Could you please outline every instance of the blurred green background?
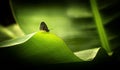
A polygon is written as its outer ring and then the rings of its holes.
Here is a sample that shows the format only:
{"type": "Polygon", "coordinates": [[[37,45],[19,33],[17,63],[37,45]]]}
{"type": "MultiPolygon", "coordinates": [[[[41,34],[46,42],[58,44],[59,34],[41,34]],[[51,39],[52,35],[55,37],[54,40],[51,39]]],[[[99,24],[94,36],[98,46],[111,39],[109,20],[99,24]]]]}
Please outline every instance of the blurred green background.
{"type": "MultiPolygon", "coordinates": [[[[72,51],[78,51],[102,46],[100,40],[98,30],[97,32],[97,27],[95,23],[93,14],[89,0],[45,0],[11,0],[12,2],[1,0],[0,4],[0,8],[2,12],[0,14],[0,41],[2,41],[14,38],[28,34],[39,30],[39,26],[42,21],[46,22],[51,32],[57,35],[63,39],[68,46],[72,51]],[[19,24],[19,26],[17,25],[15,24],[19,24]]],[[[115,61],[117,58],[118,62],[120,60],[119,53],[119,49],[120,43],[119,45],[120,39],[120,34],[119,30],[120,30],[119,26],[120,14],[119,0],[96,0],[103,24],[106,34],[107,38],[108,36],[108,41],[110,45],[110,48],[114,51],[113,58],[115,61]]],[[[100,54],[102,55],[101,51],[100,54]]]]}
{"type": "Polygon", "coordinates": [[[55,0],[47,1],[40,1],[38,0],[33,2],[32,0],[30,1],[24,1],[26,2],[19,0],[21,1],[15,1],[13,0],[12,5],[13,3],[13,11],[16,19],[20,26],[26,34],[28,34],[39,30],[39,26],[42,21],[46,22],[51,32],[57,35],[62,38],[73,51],[77,51],[91,48],[98,47],[100,46],[99,41],[98,35],[95,24],[94,25],[93,15],[91,11],[89,1],[78,1],[72,2],[64,0],[65,1],[53,1],[55,0]]]}
{"type": "MultiPolygon", "coordinates": [[[[100,39],[99,37],[99,33],[96,29],[100,26],[97,27],[95,23],[93,13],[91,7],[91,2],[88,0],[76,0],[72,1],[64,0],[35,0],[37,1],[29,0],[30,1],[26,0],[25,1],[19,0],[12,0],[11,3],[11,7],[15,18],[17,22],[18,23],[25,34],[28,34],[39,30],[39,26],[42,21],[46,22],[51,32],[59,36],[65,41],[69,48],[71,48],[72,51],[77,51],[92,48],[97,47],[101,47],[100,39]]],[[[109,41],[112,41],[117,38],[118,40],[118,35],[116,35],[117,31],[115,30],[118,23],[114,23],[114,27],[113,24],[113,22],[118,18],[120,14],[118,9],[113,8],[116,7],[118,7],[118,0],[112,1],[107,1],[109,0],[103,1],[97,0],[98,8],[99,12],[100,10],[100,15],[103,23],[102,24],[105,32],[106,37],[108,38],[111,49],[113,49],[118,46],[119,46],[116,42],[114,43],[109,41]],[[113,25],[113,29],[112,27],[113,25]]]]}

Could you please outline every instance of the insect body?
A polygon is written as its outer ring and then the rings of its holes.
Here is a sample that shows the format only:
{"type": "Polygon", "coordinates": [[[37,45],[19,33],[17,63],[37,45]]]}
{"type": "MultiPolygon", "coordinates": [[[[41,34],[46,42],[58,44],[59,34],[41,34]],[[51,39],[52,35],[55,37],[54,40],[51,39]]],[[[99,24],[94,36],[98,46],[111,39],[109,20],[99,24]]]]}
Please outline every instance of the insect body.
{"type": "Polygon", "coordinates": [[[49,32],[50,31],[45,23],[46,22],[41,22],[40,26],[40,30],[46,30],[44,31],[49,32]]]}

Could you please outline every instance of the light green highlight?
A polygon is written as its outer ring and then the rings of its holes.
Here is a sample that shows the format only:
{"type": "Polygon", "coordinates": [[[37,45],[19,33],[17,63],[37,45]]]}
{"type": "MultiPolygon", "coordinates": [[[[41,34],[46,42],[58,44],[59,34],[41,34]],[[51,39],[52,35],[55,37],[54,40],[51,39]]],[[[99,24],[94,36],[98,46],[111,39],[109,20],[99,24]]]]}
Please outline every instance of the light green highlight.
{"type": "Polygon", "coordinates": [[[85,61],[90,61],[94,59],[97,54],[98,50],[99,52],[100,47],[96,48],[95,48],[84,50],[76,52],[74,52],[75,55],[81,59],[85,61]]]}

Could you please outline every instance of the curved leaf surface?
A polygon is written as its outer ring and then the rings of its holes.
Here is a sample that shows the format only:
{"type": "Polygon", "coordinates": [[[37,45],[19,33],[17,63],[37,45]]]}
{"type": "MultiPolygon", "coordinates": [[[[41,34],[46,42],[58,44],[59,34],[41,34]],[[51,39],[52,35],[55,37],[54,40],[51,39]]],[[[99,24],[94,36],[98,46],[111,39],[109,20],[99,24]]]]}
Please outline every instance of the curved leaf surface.
{"type": "MultiPolygon", "coordinates": [[[[58,37],[56,35],[44,32],[37,32],[30,34],[20,38],[15,39],[2,42],[0,42],[0,48],[1,55],[12,55],[15,60],[16,56],[17,58],[24,61],[25,63],[25,61],[33,63],[46,63],[44,64],[51,63],[51,64],[58,63],[67,63],[74,62],[89,61],[94,59],[97,53],[99,48],[95,48],[77,52],[72,52],[62,40],[58,37]],[[2,54],[3,53],[8,53],[6,54],[2,54]],[[86,56],[83,56],[84,55],[86,56]]],[[[8,57],[8,59],[10,58],[12,57],[8,57]]]]}

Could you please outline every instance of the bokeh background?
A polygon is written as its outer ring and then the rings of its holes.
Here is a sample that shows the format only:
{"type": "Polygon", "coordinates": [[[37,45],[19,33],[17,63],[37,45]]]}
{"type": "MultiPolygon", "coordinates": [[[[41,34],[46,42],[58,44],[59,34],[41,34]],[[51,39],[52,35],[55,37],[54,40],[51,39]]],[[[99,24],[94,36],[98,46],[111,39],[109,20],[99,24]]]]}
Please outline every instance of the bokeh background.
{"type": "MultiPolygon", "coordinates": [[[[93,48],[97,47],[101,47],[101,45],[99,37],[97,30],[97,28],[94,21],[92,11],[91,9],[89,0],[45,0],[35,0],[37,1],[31,0],[13,0],[13,8],[14,10],[11,10],[9,0],[0,0],[0,41],[2,41],[14,38],[37,31],[39,28],[39,26],[40,22],[45,21],[48,26],[51,32],[56,34],[61,37],[72,51],[78,51],[93,48]],[[16,24],[20,24],[16,26],[14,26],[16,24]],[[14,15],[12,12],[14,11],[14,15]]],[[[120,27],[119,23],[120,17],[120,13],[119,0],[113,0],[115,1],[109,0],[97,0],[98,5],[99,9],[103,22],[103,23],[111,48],[114,52],[114,53],[111,57],[107,56],[107,54],[104,49],[100,50],[100,51],[95,59],[95,61],[97,61],[101,63],[114,63],[120,61],[120,43],[119,45],[120,39],[120,31],[119,33],[120,27]]]]}

